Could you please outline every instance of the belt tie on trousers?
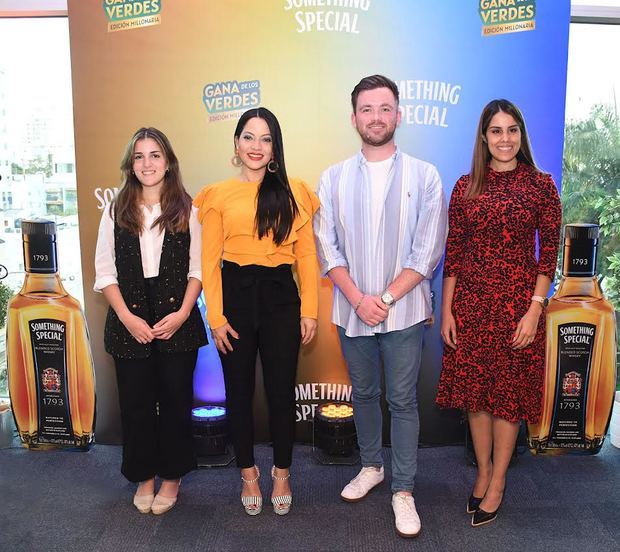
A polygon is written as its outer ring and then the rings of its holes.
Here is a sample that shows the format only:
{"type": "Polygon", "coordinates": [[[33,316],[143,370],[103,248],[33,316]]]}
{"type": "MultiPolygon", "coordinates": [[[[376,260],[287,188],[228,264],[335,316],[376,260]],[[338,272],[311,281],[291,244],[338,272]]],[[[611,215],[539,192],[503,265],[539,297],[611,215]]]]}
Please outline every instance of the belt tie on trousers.
{"type": "Polygon", "coordinates": [[[257,330],[260,323],[260,294],[263,284],[267,283],[272,284],[284,291],[284,287],[291,281],[292,277],[290,264],[284,264],[274,267],[270,267],[259,265],[246,265],[242,266],[232,262],[223,260],[223,278],[228,279],[236,283],[237,288],[251,293],[253,329],[257,330]]]}

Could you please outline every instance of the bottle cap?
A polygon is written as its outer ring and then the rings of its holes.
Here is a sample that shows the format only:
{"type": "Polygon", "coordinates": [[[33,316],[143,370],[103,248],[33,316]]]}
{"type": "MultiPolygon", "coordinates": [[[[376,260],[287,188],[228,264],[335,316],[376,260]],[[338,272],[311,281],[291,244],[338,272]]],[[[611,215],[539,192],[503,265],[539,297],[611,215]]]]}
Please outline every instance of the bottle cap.
{"type": "Polygon", "coordinates": [[[21,224],[22,234],[25,235],[56,235],[56,227],[55,222],[45,219],[37,219],[22,220],[21,224]]]}
{"type": "Polygon", "coordinates": [[[581,223],[574,224],[566,224],[564,230],[564,239],[565,243],[570,243],[574,241],[598,241],[599,235],[599,226],[595,224],[581,223]]]}

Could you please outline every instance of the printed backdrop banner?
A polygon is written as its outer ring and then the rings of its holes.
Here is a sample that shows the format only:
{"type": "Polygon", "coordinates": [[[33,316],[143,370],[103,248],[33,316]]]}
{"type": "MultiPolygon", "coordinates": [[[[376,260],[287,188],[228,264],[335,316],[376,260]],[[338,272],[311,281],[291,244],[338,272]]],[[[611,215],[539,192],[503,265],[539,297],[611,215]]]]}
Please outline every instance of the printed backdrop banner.
{"type": "MultiPolygon", "coordinates": [[[[92,292],[94,249],[101,211],[119,186],[119,165],[123,149],[136,128],[153,125],[167,133],[179,158],[186,186],[193,196],[203,186],[229,177],[237,171],[231,165],[234,125],[242,111],[262,104],[276,114],[282,124],[288,172],[316,188],[322,169],[358,152],[360,140],[350,121],[350,91],[363,76],[381,72],[399,84],[403,117],[396,139],[402,150],[437,165],[448,197],[459,175],[468,172],[476,127],[482,107],[493,98],[507,97],[521,107],[527,121],[537,162],[560,183],[570,0],[471,0],[466,2],[413,0],[230,0],[224,3],[213,0],[69,0],[80,227],[86,306],[97,373],[98,442],[118,442],[120,431],[114,370],[101,342],[107,305],[101,295],[92,292]]],[[[308,422],[316,405],[328,399],[349,399],[351,390],[334,328],[330,325],[331,285],[326,279],[321,284],[319,334],[314,343],[301,352],[297,385],[299,436],[307,439],[308,422]]],[[[437,318],[426,332],[419,391],[422,443],[449,443],[463,440],[458,412],[440,412],[434,405],[435,389],[441,367],[441,343],[437,318]]],[[[220,403],[224,400],[223,381],[217,355],[211,345],[201,352],[195,386],[196,404],[220,403]]],[[[266,436],[264,397],[259,394],[256,401],[261,435],[266,436]]],[[[440,304],[441,267],[433,280],[436,306],[440,304]]]]}

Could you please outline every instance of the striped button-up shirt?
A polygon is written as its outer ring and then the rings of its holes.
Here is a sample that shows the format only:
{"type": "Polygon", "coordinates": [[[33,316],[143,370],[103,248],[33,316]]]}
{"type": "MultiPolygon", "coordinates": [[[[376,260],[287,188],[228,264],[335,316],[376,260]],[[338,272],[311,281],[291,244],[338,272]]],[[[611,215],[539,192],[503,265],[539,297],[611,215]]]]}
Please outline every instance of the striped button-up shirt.
{"type": "Polygon", "coordinates": [[[335,285],[333,299],[332,322],[344,328],[348,337],[365,336],[405,329],[431,316],[430,279],[443,254],[447,232],[447,209],[441,181],[437,170],[434,166],[403,153],[396,149],[384,194],[384,203],[377,236],[371,235],[370,179],[366,160],[362,153],[329,168],[322,174],[318,190],[321,206],[314,219],[317,248],[323,276],[336,267],[345,267],[359,290],[367,295],[380,295],[404,268],[411,269],[423,275],[424,280],[396,302],[383,322],[373,327],[367,325],[358,317],[342,292],[335,285]]]}

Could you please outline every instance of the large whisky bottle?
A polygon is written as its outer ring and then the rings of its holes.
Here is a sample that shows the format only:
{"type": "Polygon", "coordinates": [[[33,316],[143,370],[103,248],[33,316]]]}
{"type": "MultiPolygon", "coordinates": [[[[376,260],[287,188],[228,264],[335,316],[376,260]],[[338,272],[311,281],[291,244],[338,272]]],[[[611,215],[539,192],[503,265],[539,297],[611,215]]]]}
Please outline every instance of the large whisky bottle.
{"type": "Polygon", "coordinates": [[[75,446],[85,449],[94,441],[95,395],[93,364],[86,324],[79,302],[68,294],[63,287],[57,269],[56,238],[55,222],[37,219],[22,221],[23,252],[26,275],[22,290],[9,301],[7,332],[7,363],[10,398],[17,428],[23,445],[28,448],[50,448],[62,446],[75,446]]]}
{"type": "Polygon", "coordinates": [[[603,296],[596,274],[596,264],[599,234],[599,226],[591,224],[571,224],[565,226],[562,277],[558,289],[550,301],[546,319],[546,360],[542,412],[539,423],[529,426],[529,444],[533,453],[577,451],[596,454],[602,446],[610,419],[616,384],[616,325],[613,307],[603,296]]]}

